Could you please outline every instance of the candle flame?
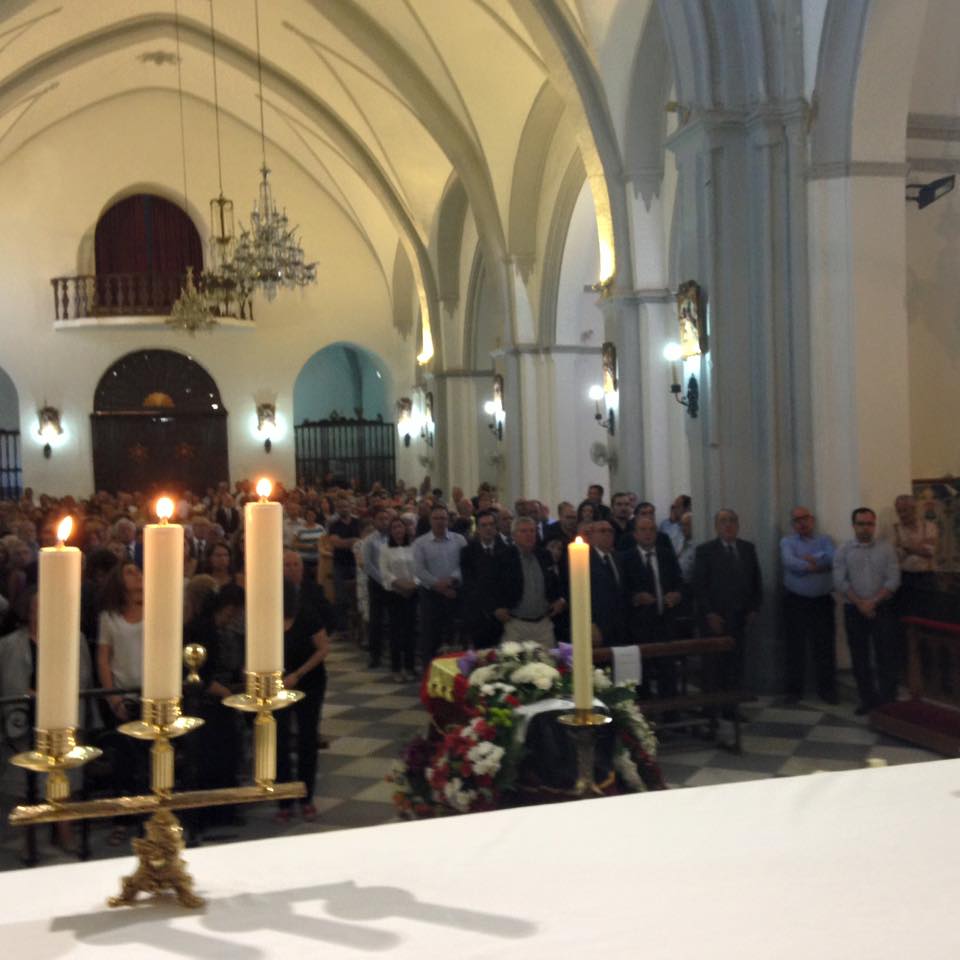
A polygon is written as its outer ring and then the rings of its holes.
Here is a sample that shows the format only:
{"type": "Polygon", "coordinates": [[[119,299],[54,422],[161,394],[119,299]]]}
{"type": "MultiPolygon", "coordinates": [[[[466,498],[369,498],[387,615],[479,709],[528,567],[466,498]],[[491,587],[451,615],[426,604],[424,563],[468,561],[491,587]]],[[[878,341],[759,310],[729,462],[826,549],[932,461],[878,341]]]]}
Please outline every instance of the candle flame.
{"type": "Polygon", "coordinates": [[[174,508],[174,504],[171,498],[165,496],[158,499],[155,506],[155,511],[158,518],[164,521],[169,519],[173,516],[174,508]]]}
{"type": "Polygon", "coordinates": [[[60,523],[57,529],[57,538],[60,543],[62,543],[69,539],[73,529],[73,520],[71,516],[66,516],[60,523]]]}
{"type": "Polygon", "coordinates": [[[578,536],[575,537],[575,542],[576,544],[583,545],[584,541],[582,537],[578,535],[578,536]]]}
{"type": "Polygon", "coordinates": [[[264,477],[257,481],[256,488],[255,488],[258,495],[261,499],[267,499],[270,495],[272,491],[272,483],[268,478],[264,477]]]}

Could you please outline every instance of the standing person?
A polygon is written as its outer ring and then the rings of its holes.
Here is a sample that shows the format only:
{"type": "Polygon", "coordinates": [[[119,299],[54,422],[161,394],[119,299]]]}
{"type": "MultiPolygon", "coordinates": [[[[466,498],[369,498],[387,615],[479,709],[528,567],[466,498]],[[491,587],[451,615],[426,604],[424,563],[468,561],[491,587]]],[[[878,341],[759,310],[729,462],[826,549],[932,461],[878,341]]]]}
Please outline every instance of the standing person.
{"type": "Polygon", "coordinates": [[[384,507],[378,507],[373,516],[373,530],[362,542],[362,569],[367,578],[368,606],[369,612],[368,635],[368,668],[375,669],[381,665],[385,616],[387,612],[386,593],[382,579],[380,564],[380,555],[388,540],[388,530],[393,512],[384,507]]]}
{"type": "Polygon", "coordinates": [[[682,515],[680,522],[682,540],[676,552],[684,582],[687,586],[691,586],[693,581],[693,571],[697,544],[693,538],[692,513],[687,512],[682,515]]]}
{"type": "Polygon", "coordinates": [[[938,527],[931,521],[918,515],[916,500],[912,495],[905,494],[897,497],[894,504],[899,520],[894,526],[894,542],[901,572],[901,583],[897,598],[897,616],[924,616],[924,595],[934,590],[933,578],[939,535],[938,527]]]}
{"type": "MultiPolygon", "coordinates": [[[[739,521],[736,511],[724,508],[716,513],[714,522],[716,538],[701,545],[696,550],[694,566],[694,591],[701,631],[706,635],[734,637],[735,647],[720,658],[716,680],[718,689],[732,691],[741,688],[744,682],[745,645],[747,631],[762,603],[762,579],[754,545],[738,537],[739,521]]],[[[728,708],[725,712],[730,716],[734,711],[728,708]]]]}
{"type": "Polygon", "coordinates": [[[389,522],[387,543],[379,552],[380,573],[385,593],[389,631],[392,681],[399,682],[416,679],[415,664],[415,638],[417,599],[417,586],[411,534],[408,524],[401,518],[395,517],[389,522]]]}
{"type": "Polygon", "coordinates": [[[692,502],[690,495],[678,495],[671,504],[668,518],[662,521],[658,530],[670,538],[678,557],[684,540],[682,525],[682,518],[684,514],[691,512],[692,502]]]}
{"type": "Polygon", "coordinates": [[[630,494],[626,492],[614,493],[611,502],[611,510],[610,521],[613,527],[615,536],[614,549],[617,554],[632,550],[634,543],[633,529],[634,529],[633,511],[630,494]]]}
{"type": "Polygon", "coordinates": [[[297,534],[292,547],[299,553],[303,560],[306,575],[309,580],[316,582],[318,572],[320,540],[327,533],[324,527],[319,521],[317,508],[313,506],[307,506],[304,510],[304,524],[297,534]]]}
{"type": "Polygon", "coordinates": [[[608,520],[597,520],[582,527],[590,547],[591,620],[594,646],[618,646],[628,643],[626,632],[626,609],[623,588],[623,576],[614,554],[614,544],[615,536],[613,527],[608,520]]]}
{"type": "Polygon", "coordinates": [[[510,549],[498,534],[497,516],[494,510],[484,510],[477,515],[477,536],[468,543],[461,553],[461,569],[463,580],[463,605],[464,639],[474,649],[488,648],[497,645],[503,633],[503,624],[494,614],[501,590],[500,583],[504,569],[503,562],[510,549]]]}
{"type": "Polygon", "coordinates": [[[585,502],[589,501],[593,506],[595,519],[609,519],[610,515],[610,508],[603,503],[604,487],[599,484],[590,484],[588,488],[585,502]]]}
{"type": "Polygon", "coordinates": [[[833,574],[835,588],[844,601],[844,617],[853,670],[860,702],[855,712],[862,716],[879,705],[896,700],[898,659],[896,649],[896,628],[893,599],[900,584],[900,570],[895,549],[888,541],[876,539],[876,513],[868,507],[860,507],[852,512],[853,539],[843,544],[835,554],[833,574]],[[871,646],[876,666],[876,681],[871,663],[871,646]]]}
{"type": "Polygon", "coordinates": [[[361,534],[359,520],[351,515],[351,502],[349,498],[341,496],[335,502],[336,515],[328,526],[328,540],[333,549],[334,612],[335,629],[339,633],[344,634],[348,628],[349,612],[355,595],[356,579],[356,561],[353,548],[360,538],[361,534]]]}
{"type": "MultiPolygon", "coordinates": [[[[284,580],[284,688],[301,690],[306,695],[293,706],[277,712],[277,772],[279,781],[289,781],[292,775],[290,747],[292,718],[297,717],[297,779],[305,783],[306,795],[300,801],[301,817],[309,823],[318,816],[313,801],[316,779],[320,713],[327,683],[326,659],[330,648],[327,626],[329,619],[326,605],[319,610],[299,599],[297,590],[289,580],[284,580]]],[[[275,821],[283,823],[289,822],[292,800],[282,801],[275,821]]]]}
{"type": "Polygon", "coordinates": [[[576,538],[577,514],[576,509],[571,503],[564,501],[559,504],[557,509],[558,517],[557,521],[546,525],[544,535],[544,541],[548,543],[554,540],[559,541],[564,548],[576,538]]]}
{"type": "Polygon", "coordinates": [[[797,506],[791,512],[792,534],[781,538],[780,549],[783,572],[783,612],[786,647],[786,693],[788,701],[796,702],[803,697],[806,666],[806,652],[808,645],[814,662],[817,693],[820,699],[831,704],[837,704],[836,684],[834,606],[832,573],[834,552],[834,543],[828,536],[815,533],[815,517],[807,507],[797,506]]]}
{"type": "Polygon", "coordinates": [[[462,579],[460,555],[467,542],[462,536],[448,530],[449,513],[444,505],[436,504],[430,514],[431,531],[417,538],[413,546],[416,578],[420,585],[420,609],[424,666],[437,655],[441,648],[451,645],[459,615],[459,604],[462,579]]]}

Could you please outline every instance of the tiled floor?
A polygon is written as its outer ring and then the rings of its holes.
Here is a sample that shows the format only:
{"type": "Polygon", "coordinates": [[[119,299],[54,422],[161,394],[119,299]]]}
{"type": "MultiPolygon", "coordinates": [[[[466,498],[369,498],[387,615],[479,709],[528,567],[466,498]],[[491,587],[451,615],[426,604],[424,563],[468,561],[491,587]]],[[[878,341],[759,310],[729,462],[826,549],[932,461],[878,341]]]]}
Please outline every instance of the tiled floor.
{"type": "MultiPolygon", "coordinates": [[[[201,840],[206,844],[380,824],[394,819],[390,786],[384,778],[406,741],[426,729],[426,715],[419,703],[417,684],[392,684],[386,671],[367,671],[364,652],[345,643],[335,646],[328,660],[329,682],[321,729],[332,743],[319,756],[315,804],[320,815],[315,823],[306,823],[295,817],[289,824],[276,825],[274,804],[258,804],[241,808],[242,822],[234,826],[207,829],[201,840]]],[[[750,722],[743,725],[743,752],[739,756],[708,743],[664,732],[659,762],[670,787],[691,787],[861,767],[871,758],[880,758],[892,764],[941,759],[938,755],[874,733],[862,718],[854,717],[852,695],[849,702],[833,707],[814,701],[788,706],[766,697],[743,710],[750,722]]],[[[23,832],[5,825],[11,799],[8,788],[0,796],[3,818],[0,828],[0,870],[20,867],[23,832]]],[[[101,823],[92,828],[93,857],[128,856],[128,848],[108,847],[105,841],[110,825],[101,823]]],[[[40,838],[41,863],[63,862],[70,858],[51,844],[45,829],[40,838]]],[[[11,782],[8,772],[0,784],[11,782]]]]}

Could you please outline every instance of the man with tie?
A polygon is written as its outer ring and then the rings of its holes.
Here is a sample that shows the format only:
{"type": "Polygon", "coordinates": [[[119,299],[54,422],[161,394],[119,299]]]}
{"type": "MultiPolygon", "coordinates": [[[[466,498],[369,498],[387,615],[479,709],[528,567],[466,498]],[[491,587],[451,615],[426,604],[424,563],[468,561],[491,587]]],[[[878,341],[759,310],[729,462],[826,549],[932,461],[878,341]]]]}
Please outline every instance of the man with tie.
{"type": "Polygon", "coordinates": [[[492,647],[498,643],[503,632],[503,625],[494,615],[502,589],[501,581],[504,568],[503,559],[509,549],[498,534],[497,517],[495,510],[489,509],[480,512],[477,517],[477,535],[462,550],[460,563],[463,580],[463,596],[464,638],[475,649],[492,647]]]}
{"type": "Polygon", "coordinates": [[[591,547],[590,556],[590,574],[593,639],[594,646],[620,646],[629,642],[626,634],[625,609],[622,574],[614,556],[614,545],[615,535],[613,527],[609,520],[599,520],[586,525],[584,532],[591,547]]]}
{"type": "Polygon", "coordinates": [[[730,509],[720,509],[715,516],[716,539],[700,545],[696,551],[694,565],[694,592],[701,632],[705,635],[729,635],[735,639],[735,648],[721,658],[717,682],[720,690],[735,690],[743,685],[744,646],[746,631],[762,604],[762,581],[754,544],[738,538],[739,520],[736,512],[730,509]]]}

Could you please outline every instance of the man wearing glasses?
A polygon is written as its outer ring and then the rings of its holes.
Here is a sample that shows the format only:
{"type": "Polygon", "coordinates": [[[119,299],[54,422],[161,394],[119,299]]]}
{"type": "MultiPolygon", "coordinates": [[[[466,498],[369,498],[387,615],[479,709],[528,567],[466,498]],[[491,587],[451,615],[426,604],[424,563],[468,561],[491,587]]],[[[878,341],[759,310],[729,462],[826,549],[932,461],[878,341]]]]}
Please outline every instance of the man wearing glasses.
{"type": "Polygon", "coordinates": [[[799,505],[790,512],[793,533],[780,539],[780,551],[783,569],[783,606],[786,647],[786,695],[789,703],[803,698],[808,646],[813,660],[817,693],[820,699],[836,705],[834,616],[833,581],[832,576],[834,545],[829,536],[815,533],[815,517],[808,508],[799,505]]]}

